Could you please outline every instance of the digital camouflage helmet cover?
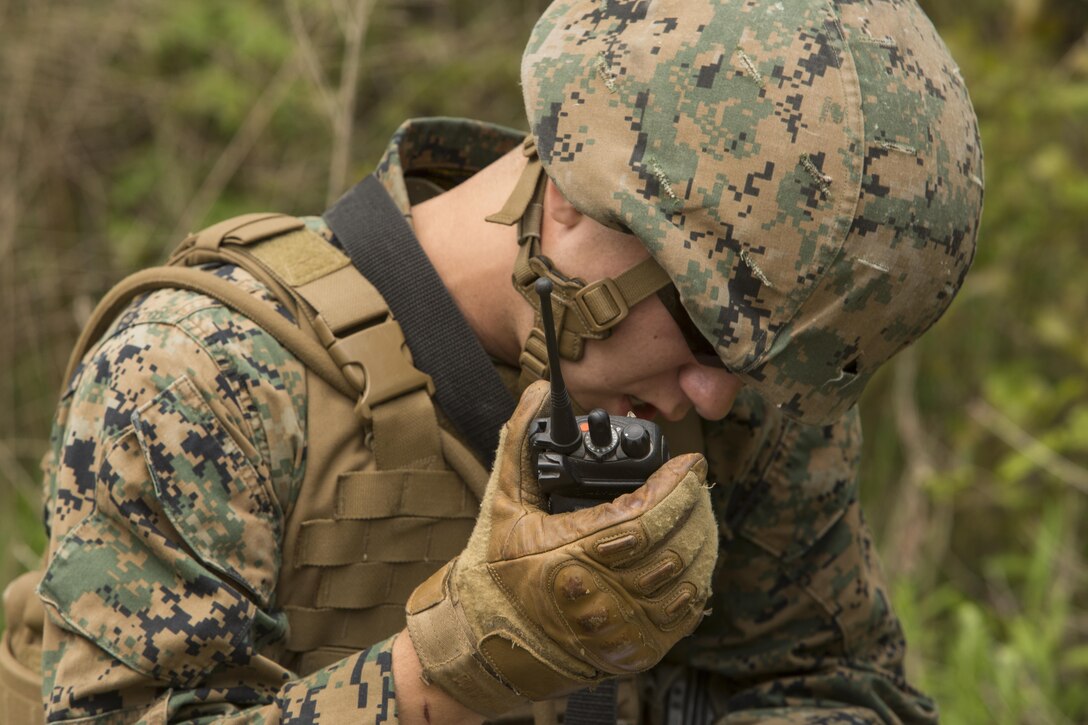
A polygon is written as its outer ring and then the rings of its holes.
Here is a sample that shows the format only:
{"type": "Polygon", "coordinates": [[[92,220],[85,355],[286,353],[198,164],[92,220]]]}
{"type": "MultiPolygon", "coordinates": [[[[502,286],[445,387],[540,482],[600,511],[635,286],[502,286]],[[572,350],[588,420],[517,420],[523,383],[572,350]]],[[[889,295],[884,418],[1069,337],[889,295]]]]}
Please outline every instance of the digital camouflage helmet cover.
{"type": "Polygon", "coordinates": [[[876,368],[928,329],[951,303],[972,261],[983,197],[982,160],[976,117],[956,65],[926,15],[910,0],[557,0],[537,23],[523,58],[522,81],[531,130],[545,172],[577,209],[605,225],[634,232],[672,279],[690,316],[731,371],[790,416],[809,423],[827,423],[853,404],[876,368]]]}

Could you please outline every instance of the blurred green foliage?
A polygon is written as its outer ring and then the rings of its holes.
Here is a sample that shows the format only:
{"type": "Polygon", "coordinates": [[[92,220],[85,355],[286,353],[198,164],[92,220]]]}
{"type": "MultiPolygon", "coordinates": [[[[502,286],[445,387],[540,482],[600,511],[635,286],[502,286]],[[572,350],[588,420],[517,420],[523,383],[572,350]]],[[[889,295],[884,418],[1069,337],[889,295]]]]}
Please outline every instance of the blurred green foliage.
{"type": "MultiPolygon", "coordinates": [[[[0,529],[0,582],[33,565],[46,542],[37,522],[40,496],[37,470],[66,354],[95,300],[123,274],[156,261],[187,232],[217,218],[260,209],[311,214],[374,165],[392,131],[408,116],[468,116],[524,127],[518,79],[519,50],[546,0],[285,0],[284,4],[244,0],[117,0],[92,6],[49,0],[7,0],[0,8],[0,285],[0,529]]],[[[910,643],[908,668],[915,683],[936,696],[949,723],[1088,723],[1088,526],[1088,335],[1088,277],[1083,256],[1088,217],[1088,3],[1083,0],[933,0],[924,3],[960,64],[980,117],[986,162],[986,205],[978,255],[964,291],[928,336],[877,376],[862,403],[866,434],[862,479],[866,504],[910,643]]]]}
{"type": "Polygon", "coordinates": [[[936,696],[946,721],[956,723],[1080,723],[1088,720],[1088,563],[1084,518],[1088,496],[1088,341],[1081,331],[1088,309],[1088,267],[1084,253],[1088,222],[1088,4],[1077,0],[967,0],[953,4],[924,3],[958,60],[980,119],[985,156],[986,198],[978,255],[968,282],[948,314],[908,355],[883,372],[862,403],[867,439],[863,486],[910,646],[910,666],[918,686],[936,696]]]}

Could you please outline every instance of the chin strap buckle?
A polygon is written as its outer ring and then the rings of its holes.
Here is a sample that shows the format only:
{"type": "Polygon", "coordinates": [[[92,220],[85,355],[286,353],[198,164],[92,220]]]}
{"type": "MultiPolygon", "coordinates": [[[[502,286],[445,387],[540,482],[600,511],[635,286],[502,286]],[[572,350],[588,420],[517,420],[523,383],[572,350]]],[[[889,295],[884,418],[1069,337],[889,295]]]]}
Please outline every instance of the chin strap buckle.
{"type": "Polygon", "coordinates": [[[606,278],[587,284],[584,280],[566,276],[541,254],[541,235],[545,189],[548,181],[531,136],[522,145],[528,162],[502,210],[488,217],[486,221],[508,225],[518,224],[518,252],[512,277],[514,286],[536,311],[536,324],[525,343],[520,359],[523,381],[539,379],[546,375],[548,366],[538,300],[532,286],[539,277],[548,277],[556,285],[552,300],[557,304],[556,323],[561,357],[573,361],[581,360],[586,339],[607,339],[613,328],[627,317],[631,307],[672,282],[651,256],[615,278],[606,278]]]}
{"type": "Polygon", "coordinates": [[[572,300],[576,312],[587,332],[599,335],[607,332],[613,327],[626,318],[630,310],[628,303],[616,282],[611,278],[604,278],[585,286],[576,292],[572,300]]]}

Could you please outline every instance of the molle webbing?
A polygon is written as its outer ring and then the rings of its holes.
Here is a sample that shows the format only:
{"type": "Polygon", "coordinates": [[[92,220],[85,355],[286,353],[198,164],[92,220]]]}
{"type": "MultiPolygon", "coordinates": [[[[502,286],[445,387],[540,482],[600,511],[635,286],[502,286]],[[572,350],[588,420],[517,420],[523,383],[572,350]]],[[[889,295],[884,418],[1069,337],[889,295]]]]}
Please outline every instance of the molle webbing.
{"type": "MultiPolygon", "coordinates": [[[[471,531],[476,502],[456,474],[446,469],[442,440],[431,396],[435,390],[430,378],[415,368],[402,331],[381,294],[338,249],[303,228],[255,245],[247,254],[277,282],[286,286],[320,341],[355,392],[354,414],[363,430],[348,443],[358,447],[365,440],[377,470],[337,471],[304,481],[304,496],[314,496],[309,503],[332,500],[332,506],[300,506],[281,581],[297,581],[304,595],[287,596],[284,607],[291,625],[286,648],[318,662],[322,649],[347,646],[362,647],[389,636],[404,626],[403,603],[414,586],[462,549],[471,531]],[[405,480],[416,480],[409,497],[394,489],[405,480]],[[424,482],[433,490],[419,491],[424,482]]],[[[311,413],[308,443],[312,454],[320,455],[325,425],[344,425],[311,413]]]]}
{"type": "Polygon", "coordinates": [[[360,649],[401,630],[405,624],[404,605],[413,588],[462,550],[470,534],[488,474],[466,447],[445,430],[440,430],[444,457],[454,470],[363,470],[338,474],[326,514],[319,518],[304,515],[284,563],[290,560],[301,585],[312,584],[313,593],[304,604],[297,597],[285,607],[291,623],[286,644],[287,651],[301,654],[295,669],[305,674],[345,656],[343,648],[360,649]]]}

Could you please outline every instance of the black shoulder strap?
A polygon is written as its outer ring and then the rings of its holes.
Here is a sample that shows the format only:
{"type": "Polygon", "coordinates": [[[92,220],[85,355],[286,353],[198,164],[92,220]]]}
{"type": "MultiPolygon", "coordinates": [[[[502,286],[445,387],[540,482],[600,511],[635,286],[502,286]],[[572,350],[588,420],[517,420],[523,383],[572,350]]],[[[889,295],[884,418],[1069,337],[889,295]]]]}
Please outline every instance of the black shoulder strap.
{"type": "Polygon", "coordinates": [[[430,375],[435,383],[435,400],[454,425],[488,466],[492,465],[501,427],[514,411],[515,403],[485,352],[421,247],[413,231],[381,183],[373,176],[368,176],[349,191],[323,215],[325,219],[356,267],[380,292],[403,330],[416,367],[430,375]]]}

